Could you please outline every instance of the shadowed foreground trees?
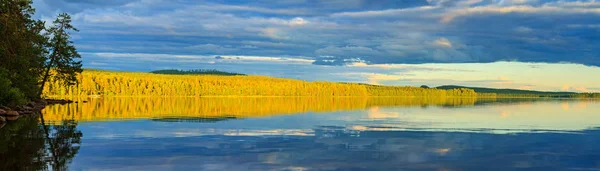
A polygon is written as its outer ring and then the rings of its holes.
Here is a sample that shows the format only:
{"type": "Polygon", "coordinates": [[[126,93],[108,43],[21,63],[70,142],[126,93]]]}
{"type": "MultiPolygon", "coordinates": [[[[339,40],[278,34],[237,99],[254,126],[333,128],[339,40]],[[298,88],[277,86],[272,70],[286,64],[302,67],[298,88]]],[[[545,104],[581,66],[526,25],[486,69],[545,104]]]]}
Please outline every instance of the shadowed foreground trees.
{"type": "Polygon", "coordinates": [[[0,105],[14,105],[23,103],[27,100],[38,99],[42,89],[40,80],[45,77],[56,77],[56,80],[65,80],[64,82],[69,83],[73,83],[76,74],[81,71],[81,66],[80,62],[76,60],[79,56],[76,51],[70,40],[69,33],[70,30],[75,30],[70,24],[70,18],[68,14],[60,14],[52,27],[46,29],[43,21],[31,18],[36,10],[31,6],[32,0],[1,0],[0,5],[0,80],[4,82],[4,86],[0,91],[0,105]],[[46,74],[49,69],[55,70],[56,75],[52,75],[46,74]],[[14,94],[23,94],[21,96],[14,94]]]}
{"type": "Polygon", "coordinates": [[[10,86],[23,94],[28,98],[35,98],[39,89],[38,85],[39,76],[41,76],[44,65],[44,58],[47,53],[46,47],[48,39],[41,33],[44,29],[44,23],[39,20],[35,20],[31,18],[35,11],[31,6],[31,1],[19,0],[1,0],[0,5],[0,72],[5,72],[7,75],[0,75],[1,79],[7,79],[11,81],[10,86]]]}
{"type": "Polygon", "coordinates": [[[53,52],[48,57],[45,66],[45,70],[39,91],[40,96],[49,77],[53,76],[64,85],[72,85],[77,83],[76,74],[82,72],[82,66],[81,61],[74,60],[80,57],[70,38],[69,31],[79,31],[71,25],[71,19],[69,15],[65,13],[59,15],[57,19],[53,22],[53,26],[48,29],[47,33],[51,38],[49,42],[51,47],[49,49],[53,52]],[[52,76],[50,72],[52,68],[54,71],[52,76]]]}

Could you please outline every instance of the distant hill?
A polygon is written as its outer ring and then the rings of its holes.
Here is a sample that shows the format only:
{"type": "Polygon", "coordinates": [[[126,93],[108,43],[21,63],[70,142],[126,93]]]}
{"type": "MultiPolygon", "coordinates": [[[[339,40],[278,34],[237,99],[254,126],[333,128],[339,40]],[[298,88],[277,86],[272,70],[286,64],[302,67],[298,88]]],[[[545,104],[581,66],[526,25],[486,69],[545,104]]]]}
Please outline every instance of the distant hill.
{"type": "Polygon", "coordinates": [[[523,94],[538,95],[559,96],[568,96],[577,94],[579,93],[571,92],[556,92],[536,91],[530,90],[510,89],[501,89],[489,88],[475,87],[471,87],[452,85],[446,85],[437,87],[435,88],[439,89],[445,89],[443,90],[451,89],[464,88],[471,89],[478,93],[486,93],[507,94],[523,94]]]}
{"type": "Polygon", "coordinates": [[[212,69],[207,69],[209,70],[204,69],[190,70],[183,70],[169,69],[167,70],[161,70],[151,71],[151,73],[157,74],[161,74],[180,75],[220,75],[227,76],[246,75],[244,74],[236,73],[220,71],[212,69]]]}

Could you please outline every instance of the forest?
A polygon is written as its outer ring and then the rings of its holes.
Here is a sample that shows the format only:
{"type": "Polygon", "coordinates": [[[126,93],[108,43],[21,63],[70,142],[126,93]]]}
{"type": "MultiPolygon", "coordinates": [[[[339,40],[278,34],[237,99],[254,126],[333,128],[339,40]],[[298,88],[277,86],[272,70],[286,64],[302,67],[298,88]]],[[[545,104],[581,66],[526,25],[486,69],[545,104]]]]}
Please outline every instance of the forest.
{"type": "Polygon", "coordinates": [[[298,80],[239,74],[214,70],[158,70],[150,73],[130,72],[116,72],[97,70],[87,70],[83,72],[80,56],[71,39],[70,33],[78,31],[71,23],[71,17],[65,13],[59,14],[53,22],[49,23],[31,17],[36,13],[31,0],[2,0],[0,4],[0,62],[0,105],[19,105],[31,100],[36,100],[42,97],[59,96],[69,96],[73,97],[88,96],[354,96],[443,97],[470,97],[505,98],[523,97],[530,98],[548,97],[573,98],[600,98],[600,93],[543,92],[503,89],[476,88],[456,86],[443,86],[435,88],[399,86],[382,86],[352,83],[312,82],[298,80]]]}
{"type": "MultiPolygon", "coordinates": [[[[102,96],[157,96],[161,97],[172,96],[273,96],[381,96],[404,97],[468,97],[491,98],[600,98],[600,93],[547,92],[505,89],[477,88],[454,86],[443,86],[434,88],[403,86],[385,86],[356,83],[312,82],[299,80],[250,75],[246,75],[197,74],[160,74],[140,72],[122,72],[87,69],[76,76],[78,84],[64,86],[60,80],[50,79],[43,92],[45,96],[54,97],[54,96],[71,97],[102,96]]],[[[205,70],[190,70],[194,71],[207,71],[205,70]]]]}
{"type": "Polygon", "coordinates": [[[78,30],[71,23],[71,17],[65,13],[59,14],[55,20],[49,23],[33,18],[35,10],[32,6],[32,0],[1,0],[0,6],[0,105],[18,105],[26,103],[27,101],[39,99],[43,89],[47,80],[52,79],[57,83],[64,85],[71,85],[76,84],[75,76],[82,71],[81,66],[80,56],[73,44],[70,34],[78,30]]]}
{"type": "Polygon", "coordinates": [[[350,83],[316,82],[261,76],[249,76],[237,75],[233,76],[213,75],[175,75],[134,72],[119,72],[96,70],[86,70],[76,76],[79,84],[65,86],[58,80],[50,79],[48,84],[43,91],[45,96],[70,96],[74,97],[91,96],[392,96],[413,97],[417,96],[438,97],[474,97],[478,95],[472,89],[452,89],[448,90],[401,86],[380,86],[350,83]]]}
{"type": "Polygon", "coordinates": [[[530,90],[508,89],[498,89],[490,88],[474,87],[470,87],[450,85],[435,87],[438,89],[443,89],[447,90],[456,89],[471,89],[477,93],[479,97],[494,98],[600,98],[600,93],[586,93],[564,92],[556,92],[538,91],[530,90]]]}

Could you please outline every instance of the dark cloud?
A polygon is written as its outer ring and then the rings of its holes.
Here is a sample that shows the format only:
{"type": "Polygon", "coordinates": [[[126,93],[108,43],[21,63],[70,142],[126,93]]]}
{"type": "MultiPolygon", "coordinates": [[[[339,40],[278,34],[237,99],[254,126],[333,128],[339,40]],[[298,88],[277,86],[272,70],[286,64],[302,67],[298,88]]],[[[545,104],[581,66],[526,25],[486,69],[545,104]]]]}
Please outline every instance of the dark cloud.
{"type": "Polygon", "coordinates": [[[207,55],[286,56],[330,56],[329,58],[315,57],[315,65],[345,65],[359,59],[365,63],[375,64],[396,63],[457,63],[513,61],[557,63],[561,62],[600,66],[600,24],[600,2],[590,1],[496,1],[492,0],[474,1],[444,0],[384,1],[353,0],[333,1],[299,0],[269,1],[225,1],[217,0],[207,1],[179,0],[175,1],[157,0],[150,1],[116,0],[99,1],[95,0],[37,0],[34,5],[42,15],[51,16],[57,11],[73,13],[74,23],[81,31],[75,41],[80,50],[86,52],[141,53],[207,55]]]}
{"type": "Polygon", "coordinates": [[[135,1],[137,0],[34,0],[34,7],[38,8],[38,12],[42,12],[46,15],[53,16],[56,11],[71,13],[77,13],[81,12],[86,9],[105,8],[121,6],[135,1]]]}

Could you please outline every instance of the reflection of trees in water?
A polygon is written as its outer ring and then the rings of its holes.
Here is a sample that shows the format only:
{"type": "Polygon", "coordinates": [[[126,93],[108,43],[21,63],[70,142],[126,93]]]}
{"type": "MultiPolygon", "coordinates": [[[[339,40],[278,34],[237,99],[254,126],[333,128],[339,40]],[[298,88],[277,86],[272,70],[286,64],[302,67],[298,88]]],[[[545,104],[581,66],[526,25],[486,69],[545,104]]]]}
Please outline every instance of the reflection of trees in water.
{"type": "Polygon", "coordinates": [[[82,133],[77,128],[77,123],[69,120],[63,121],[61,125],[45,126],[43,123],[43,117],[40,117],[42,122],[34,117],[22,117],[15,121],[8,124],[0,130],[0,156],[3,156],[0,160],[0,170],[48,170],[49,165],[53,170],[67,170],[67,166],[78,152],[81,141],[82,133]]]}
{"type": "Polygon", "coordinates": [[[372,107],[415,107],[432,105],[433,106],[473,106],[477,99],[472,98],[420,98],[412,97],[406,98],[388,97],[269,97],[223,98],[133,98],[121,97],[117,98],[89,99],[88,103],[49,106],[44,111],[46,121],[51,124],[56,122],[60,122],[66,118],[78,121],[100,121],[126,119],[151,119],[170,118],[170,121],[176,121],[172,118],[189,118],[193,119],[204,118],[244,118],[265,117],[281,115],[287,115],[310,112],[325,112],[359,110],[368,109],[372,107]]]}
{"type": "Polygon", "coordinates": [[[172,118],[171,117],[163,118],[152,119],[153,121],[166,122],[191,122],[208,123],[212,123],[216,122],[229,120],[238,118],[229,116],[224,116],[222,117],[190,117],[180,118],[176,117],[172,118]]]}
{"type": "Polygon", "coordinates": [[[0,129],[0,157],[0,170],[43,170],[47,167],[44,161],[44,156],[47,156],[45,148],[45,139],[44,132],[37,119],[33,117],[22,117],[17,120],[9,123],[0,129]]]}
{"type": "Polygon", "coordinates": [[[51,155],[51,160],[50,164],[53,166],[53,170],[67,170],[67,166],[79,151],[81,142],[82,132],[76,129],[77,123],[71,120],[66,120],[68,121],[63,121],[62,125],[56,125],[48,126],[42,123],[44,127],[47,142],[51,155]]]}
{"type": "Polygon", "coordinates": [[[511,99],[489,98],[485,99],[467,98],[439,98],[433,97],[429,98],[411,97],[229,97],[207,98],[182,97],[160,98],[118,97],[114,98],[88,99],[88,103],[77,103],[65,105],[57,105],[49,106],[43,111],[47,124],[59,123],[64,120],[87,121],[103,121],[129,119],[156,119],[162,121],[209,122],[218,121],[222,119],[266,117],[282,115],[289,115],[310,112],[325,112],[360,110],[370,109],[376,107],[384,108],[389,107],[399,108],[436,106],[445,108],[468,107],[476,105],[507,105],[529,103],[540,101],[557,100],[562,99],[533,99],[529,98],[511,99]]]}

